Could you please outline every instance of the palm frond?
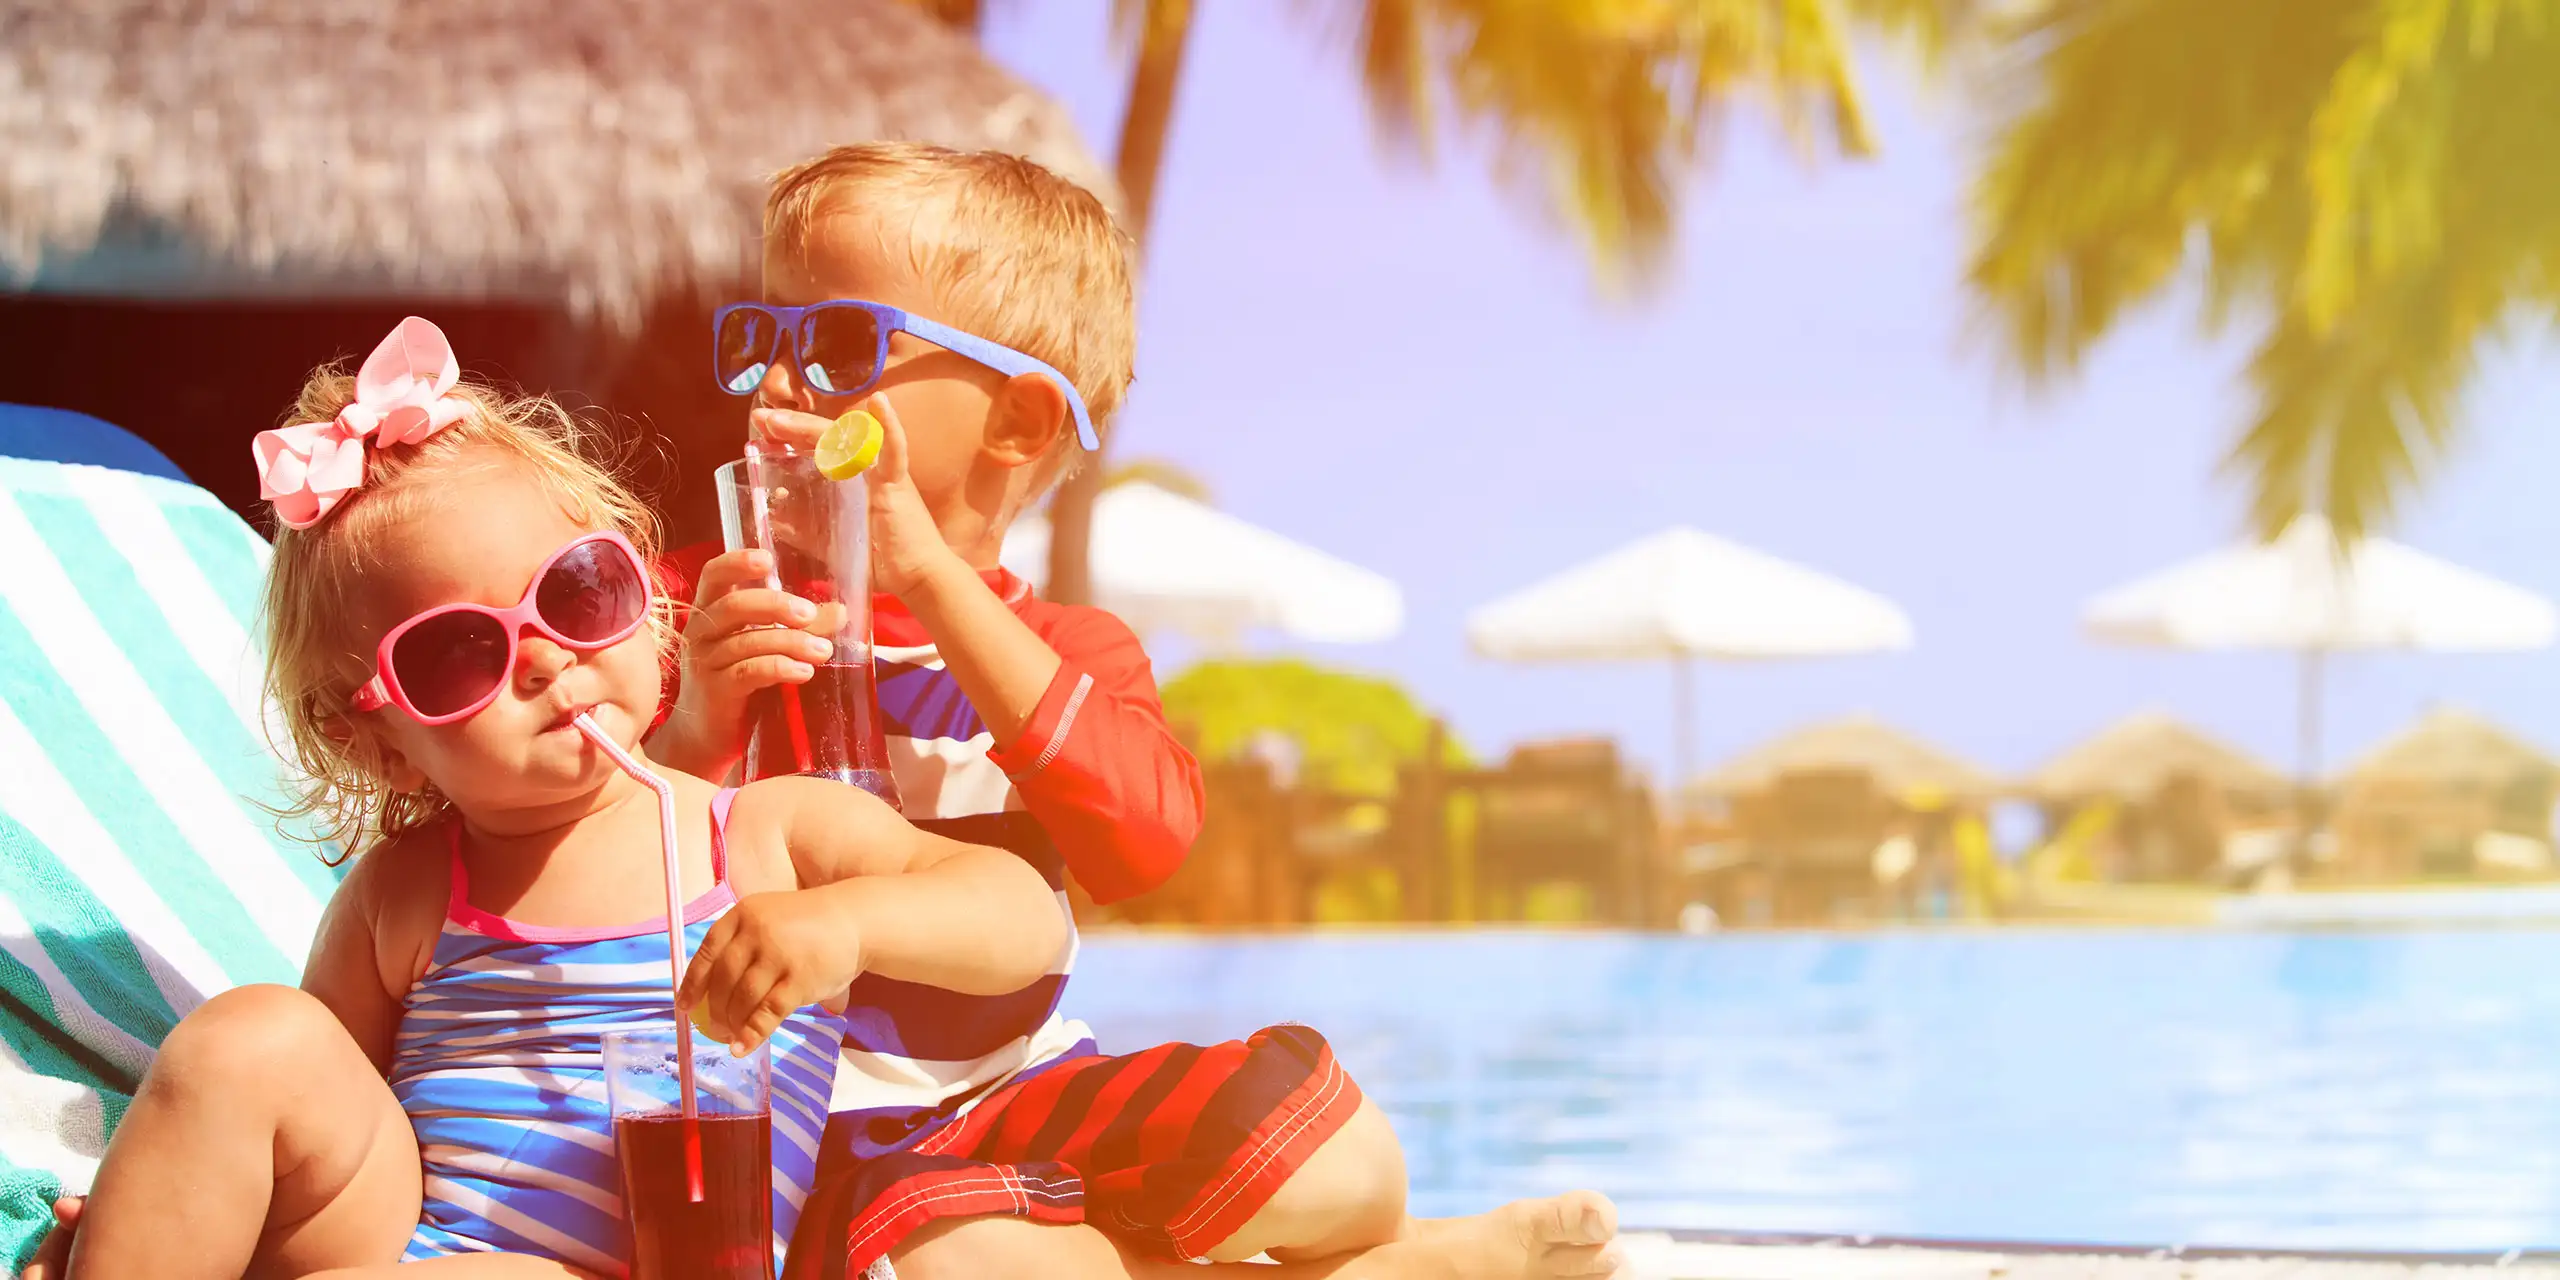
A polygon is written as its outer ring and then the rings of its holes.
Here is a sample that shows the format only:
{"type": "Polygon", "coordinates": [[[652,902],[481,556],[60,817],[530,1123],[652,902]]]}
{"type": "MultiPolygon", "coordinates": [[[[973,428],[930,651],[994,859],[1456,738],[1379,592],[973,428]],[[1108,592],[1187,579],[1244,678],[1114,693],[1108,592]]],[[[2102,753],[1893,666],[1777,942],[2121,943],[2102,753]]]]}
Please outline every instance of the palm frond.
{"type": "Polygon", "coordinates": [[[1992,25],[1992,0],[1846,0],[1846,12],[1857,21],[1917,50],[1925,69],[1940,70],[1951,55],[1988,32],[1992,25]]]}
{"type": "Polygon", "coordinates": [[[2209,0],[2162,0],[2140,5],[2061,0],[2008,36],[2012,59],[1998,70],[2011,121],[1994,144],[1974,190],[1976,237],[1969,277],[2015,365],[2037,380],[2072,371],[2097,339],[2176,279],[2198,230],[2232,244],[2262,245],[2287,238],[2262,221],[2270,200],[2300,167],[2301,129],[2345,51],[2344,36],[2319,18],[2333,0],[2266,0],[2236,6],[2209,0]]]}
{"type": "Polygon", "coordinates": [[[1865,154],[1873,145],[1848,54],[1845,30],[1831,0],[1357,0],[1358,47],[1364,87],[1382,135],[1393,143],[1430,145],[1439,109],[1489,144],[1497,175],[1527,192],[1580,233],[1608,286],[1649,279],[1668,245],[1682,185],[1696,172],[1725,112],[1736,99],[1760,102],[1806,153],[1865,154]]]}
{"type": "Polygon", "coordinates": [[[1380,134],[1392,141],[1413,146],[1427,161],[1432,151],[1434,113],[1427,30],[1420,0],[1367,0],[1359,6],[1358,52],[1361,82],[1380,134]]]}
{"type": "Polygon", "coordinates": [[[2058,0],[2009,39],[2013,115],[1977,179],[1971,284],[2012,364],[2037,381],[2068,372],[2132,310],[2200,267],[2208,327],[2246,320],[2263,326],[2248,374],[2256,408],[2228,463],[2251,483],[2253,522],[2271,533],[2305,510],[2322,510],[2343,537],[2386,521],[2396,501],[2457,439],[2462,394],[2482,349],[2517,315],[2560,313],[2560,0],[2150,0],[2058,0]]]}

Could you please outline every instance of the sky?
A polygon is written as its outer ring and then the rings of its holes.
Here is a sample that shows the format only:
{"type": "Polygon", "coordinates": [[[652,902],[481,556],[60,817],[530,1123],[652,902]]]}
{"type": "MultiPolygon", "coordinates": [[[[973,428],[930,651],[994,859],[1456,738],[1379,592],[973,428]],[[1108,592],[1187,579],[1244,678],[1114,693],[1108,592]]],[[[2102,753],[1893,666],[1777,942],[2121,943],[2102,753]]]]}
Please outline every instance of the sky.
{"type": "MultiPolygon", "coordinates": [[[[1317,5],[1268,0],[1199,6],[1144,269],[1138,381],[1117,430],[1115,457],[1167,459],[1204,478],[1221,508],[1396,579],[1405,592],[1406,628],[1387,644],[1271,649],[1398,679],[1483,756],[1547,735],[1606,734],[1656,770],[1672,757],[1671,675],[1660,666],[1501,666],[1466,653],[1464,615],[1488,600],[1660,529],[1685,523],[1861,584],[1902,604],[1917,630],[1913,651],[1870,658],[1698,668],[1698,755],[1709,763],[1803,723],[1855,712],[1882,716],[1995,770],[2026,770],[2129,711],[2168,710],[2284,766],[2297,762],[2297,675],[2284,655],[2164,653],[2101,648],[2079,635],[2076,614],[2092,594],[2239,536],[2246,495],[2219,467],[2248,410],[2237,378],[2248,334],[2204,335],[2190,298],[2170,298],[2119,331],[2064,388],[2031,395],[1994,360],[1960,284],[1967,237],[1961,195],[1976,135],[1953,96],[1928,92],[1888,50],[1861,59],[1883,148],[1876,161],[1803,164],[1751,113],[1734,116],[1718,163],[1688,191],[1674,275],[1646,301],[1607,301],[1571,236],[1467,151],[1450,148],[1428,169],[1373,142],[1343,39],[1320,28],[1317,5]]],[[[2486,355],[2466,409],[2469,433],[2391,530],[2415,547],[2560,598],[2560,505],[2547,499],[2560,450],[2560,344],[2534,337],[2486,355]]],[[[2436,704],[2464,706],[2560,749],[2560,652],[2522,656],[2364,655],[2331,663],[2324,703],[2323,763],[2349,761],[2436,704]]],[[[994,0],[987,42],[995,57],[1066,104],[1097,154],[1109,153],[1126,84],[1103,0],[994,0]]],[[[1189,656],[1178,644],[1155,646],[1162,675],[1189,656]]]]}

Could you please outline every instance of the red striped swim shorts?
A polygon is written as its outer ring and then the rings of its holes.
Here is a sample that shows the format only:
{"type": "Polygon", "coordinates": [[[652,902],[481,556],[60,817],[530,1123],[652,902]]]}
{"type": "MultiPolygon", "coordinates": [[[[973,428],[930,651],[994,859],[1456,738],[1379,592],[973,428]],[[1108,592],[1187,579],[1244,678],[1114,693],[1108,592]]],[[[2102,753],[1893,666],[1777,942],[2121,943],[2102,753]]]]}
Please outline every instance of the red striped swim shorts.
{"type": "Polygon", "coordinates": [[[790,1248],[786,1280],[849,1280],[927,1223],[952,1217],[1015,1216],[1050,1223],[1089,1222],[1138,1250],[1171,1258],[1194,1259],[1234,1233],[1357,1111],[1362,1096],[1318,1032],[1285,1025],[1220,1045],[1167,1044],[1128,1056],[1071,1058],[998,1090],[911,1148],[858,1160],[829,1141],[790,1248]]]}

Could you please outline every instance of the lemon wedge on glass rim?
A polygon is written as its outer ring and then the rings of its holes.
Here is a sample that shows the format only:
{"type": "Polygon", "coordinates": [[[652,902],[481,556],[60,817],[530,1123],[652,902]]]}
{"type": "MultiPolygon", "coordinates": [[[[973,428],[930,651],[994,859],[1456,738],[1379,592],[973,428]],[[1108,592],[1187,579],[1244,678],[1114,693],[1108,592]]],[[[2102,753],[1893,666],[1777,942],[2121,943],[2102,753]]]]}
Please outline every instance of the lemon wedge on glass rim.
{"type": "Polygon", "coordinates": [[[869,469],[877,461],[884,439],[884,430],[880,421],[867,411],[856,408],[841,414],[822,434],[817,443],[814,461],[821,474],[833,481],[849,480],[869,469]]]}

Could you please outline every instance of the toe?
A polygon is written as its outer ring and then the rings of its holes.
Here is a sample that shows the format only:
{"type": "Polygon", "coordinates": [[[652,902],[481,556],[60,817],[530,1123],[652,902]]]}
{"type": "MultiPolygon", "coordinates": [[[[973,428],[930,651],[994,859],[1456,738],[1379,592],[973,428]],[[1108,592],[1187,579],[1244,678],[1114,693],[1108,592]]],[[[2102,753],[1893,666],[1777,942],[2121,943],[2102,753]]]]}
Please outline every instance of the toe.
{"type": "Polygon", "coordinates": [[[1595,1192],[1578,1191],[1559,1198],[1561,1224],[1564,1230],[1552,1238],[1556,1243],[1585,1244],[1603,1244],[1615,1238],[1618,1228],[1616,1208],[1608,1198],[1595,1192]]]}
{"type": "Polygon", "coordinates": [[[1536,1269],[1538,1275],[1564,1280],[1603,1280],[1632,1274],[1623,1251],[1616,1243],[1593,1245],[1560,1245],[1549,1248],[1542,1257],[1536,1269]]]}

